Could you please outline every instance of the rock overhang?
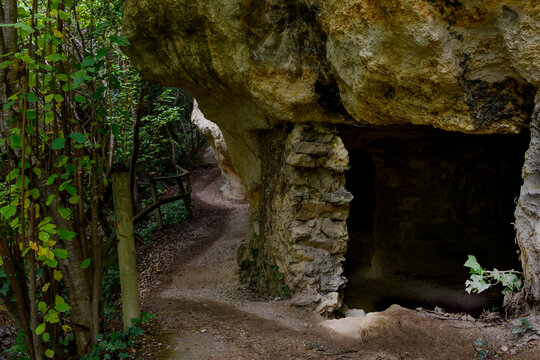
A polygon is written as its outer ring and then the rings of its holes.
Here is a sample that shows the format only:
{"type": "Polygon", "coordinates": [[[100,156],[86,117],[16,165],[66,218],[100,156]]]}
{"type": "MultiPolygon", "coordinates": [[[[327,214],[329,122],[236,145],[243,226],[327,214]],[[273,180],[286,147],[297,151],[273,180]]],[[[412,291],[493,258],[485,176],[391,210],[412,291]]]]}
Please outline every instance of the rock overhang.
{"type": "MultiPolygon", "coordinates": [[[[299,292],[335,294],[342,285],[339,268],[342,258],[324,262],[337,264],[323,277],[312,277],[305,257],[294,252],[294,237],[308,228],[312,248],[325,250],[318,257],[334,256],[331,242],[320,241],[320,224],[296,216],[330,206],[326,200],[311,201],[310,197],[319,197],[345,189],[342,175],[349,162],[343,144],[335,143],[329,148],[319,143],[292,141],[296,133],[332,134],[332,124],[348,124],[369,128],[392,125],[426,125],[450,131],[474,134],[516,134],[527,128],[533,109],[535,92],[540,83],[540,3],[535,0],[503,0],[487,2],[480,0],[409,0],[363,1],[354,0],[312,1],[273,0],[264,1],[126,0],[124,34],[132,42],[126,53],[146,78],[189,90],[198,101],[206,116],[220,126],[228,146],[231,159],[248,191],[254,214],[250,234],[251,250],[260,244],[264,231],[279,221],[287,224],[266,239],[272,256],[261,260],[277,279],[282,272],[291,284],[304,281],[299,292]],[[264,177],[269,167],[275,177],[280,170],[287,174],[289,187],[275,184],[276,196],[267,196],[268,184],[264,177]],[[307,188],[309,194],[300,202],[294,196],[307,188]],[[283,212],[282,207],[296,202],[297,208],[283,212]],[[289,153],[277,156],[278,149],[289,153]],[[263,221],[258,215],[266,212],[263,221]]],[[[340,300],[324,295],[318,298],[323,307],[335,308],[340,300]]],[[[331,218],[330,211],[317,215],[321,222],[331,218]]],[[[258,258],[249,253],[243,260],[258,258]]]]}

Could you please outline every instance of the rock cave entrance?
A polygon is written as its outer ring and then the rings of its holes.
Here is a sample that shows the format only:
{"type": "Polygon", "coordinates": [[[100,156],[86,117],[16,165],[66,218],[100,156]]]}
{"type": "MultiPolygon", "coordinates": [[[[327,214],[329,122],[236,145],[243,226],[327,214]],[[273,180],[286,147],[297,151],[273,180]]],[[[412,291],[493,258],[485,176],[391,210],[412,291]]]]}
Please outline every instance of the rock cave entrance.
{"type": "Polygon", "coordinates": [[[351,169],[347,172],[346,187],[354,195],[347,224],[350,238],[346,256],[345,275],[348,279],[344,297],[345,304],[350,308],[359,308],[369,311],[383,310],[394,303],[413,308],[420,306],[427,308],[439,306],[448,311],[478,314],[482,309],[503,304],[499,288],[479,295],[467,295],[464,284],[469,272],[462,266],[469,254],[474,254],[485,268],[520,269],[513,225],[515,204],[521,185],[521,170],[528,141],[528,135],[470,135],[449,132],[418,126],[383,127],[370,129],[342,126],[339,132],[349,153],[351,169]]]}

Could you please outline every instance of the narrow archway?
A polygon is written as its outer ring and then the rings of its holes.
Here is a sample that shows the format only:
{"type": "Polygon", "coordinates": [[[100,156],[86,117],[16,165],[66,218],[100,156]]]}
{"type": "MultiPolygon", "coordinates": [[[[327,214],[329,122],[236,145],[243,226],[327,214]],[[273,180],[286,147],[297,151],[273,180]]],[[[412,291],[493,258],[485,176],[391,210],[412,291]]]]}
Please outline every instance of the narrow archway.
{"type": "Polygon", "coordinates": [[[348,226],[350,239],[346,259],[345,275],[348,279],[344,301],[349,308],[362,308],[368,311],[382,310],[394,303],[410,307],[441,307],[448,311],[477,313],[484,308],[501,305],[501,296],[498,289],[479,295],[467,295],[464,290],[464,283],[469,274],[463,266],[468,254],[474,254],[485,268],[520,269],[513,226],[515,203],[521,184],[521,170],[528,137],[521,135],[469,135],[448,132],[417,126],[402,126],[370,129],[344,127],[339,130],[349,154],[351,168],[347,175],[347,189],[356,197],[351,204],[348,226]]]}

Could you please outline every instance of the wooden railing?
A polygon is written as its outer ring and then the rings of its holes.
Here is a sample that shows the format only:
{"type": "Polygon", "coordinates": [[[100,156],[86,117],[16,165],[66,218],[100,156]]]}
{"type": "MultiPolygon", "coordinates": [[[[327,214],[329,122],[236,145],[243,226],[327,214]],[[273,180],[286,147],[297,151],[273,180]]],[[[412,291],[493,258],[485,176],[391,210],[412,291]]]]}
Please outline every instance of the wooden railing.
{"type": "Polygon", "coordinates": [[[189,171],[180,167],[177,167],[178,174],[171,176],[165,176],[151,177],[147,179],[149,181],[153,200],[153,203],[137,214],[134,218],[134,223],[141,220],[154,210],[159,231],[163,229],[162,217],[160,207],[167,203],[179,200],[183,200],[185,204],[188,216],[188,217],[192,217],[191,206],[191,186],[189,174],[189,171]],[[176,181],[178,187],[177,195],[161,199],[158,198],[157,187],[157,181],[171,182],[169,181],[176,181]]]}

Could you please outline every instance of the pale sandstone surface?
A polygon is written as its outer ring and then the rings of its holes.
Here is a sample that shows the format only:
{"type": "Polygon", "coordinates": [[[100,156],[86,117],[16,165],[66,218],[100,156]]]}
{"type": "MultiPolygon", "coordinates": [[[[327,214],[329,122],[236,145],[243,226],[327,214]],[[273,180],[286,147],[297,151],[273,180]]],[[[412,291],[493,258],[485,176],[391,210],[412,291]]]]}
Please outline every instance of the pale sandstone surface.
{"type": "Polygon", "coordinates": [[[246,200],[246,192],[241,180],[230,158],[227,146],[222,133],[218,126],[214,123],[207,119],[201,111],[196,100],[194,101],[191,120],[202,134],[209,140],[210,144],[214,151],[214,156],[221,170],[224,183],[221,189],[224,196],[231,199],[240,200],[246,200]]]}
{"type": "Polygon", "coordinates": [[[304,1],[282,0],[205,0],[126,0],[124,34],[132,44],[127,51],[134,65],[149,79],[188,90],[198,100],[204,113],[221,128],[233,164],[247,189],[252,208],[250,235],[240,259],[245,268],[259,268],[245,275],[260,287],[289,292],[287,287],[275,288],[282,280],[301,301],[315,298],[321,311],[330,311],[340,306],[339,293],[345,282],[341,264],[347,247],[346,220],[349,212],[343,174],[348,165],[347,152],[330,124],[344,123],[362,126],[401,124],[429,125],[445,130],[476,134],[519,133],[531,118],[536,89],[540,84],[540,0],[320,0],[304,1]]]}
{"type": "Polygon", "coordinates": [[[345,122],[379,124],[412,123],[471,133],[518,132],[531,113],[535,87],[540,83],[540,4],[537,0],[463,1],[446,0],[328,1],[248,1],[244,0],[212,1],[184,1],[126,0],[124,33],[131,42],[128,53],[136,67],[148,78],[187,89],[198,99],[205,114],[220,126],[230,147],[231,156],[249,190],[257,189],[260,181],[258,140],[252,131],[271,128],[278,121],[303,122],[345,122]]]}

